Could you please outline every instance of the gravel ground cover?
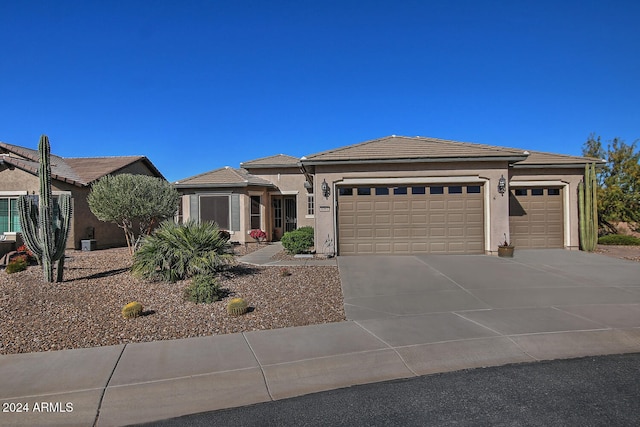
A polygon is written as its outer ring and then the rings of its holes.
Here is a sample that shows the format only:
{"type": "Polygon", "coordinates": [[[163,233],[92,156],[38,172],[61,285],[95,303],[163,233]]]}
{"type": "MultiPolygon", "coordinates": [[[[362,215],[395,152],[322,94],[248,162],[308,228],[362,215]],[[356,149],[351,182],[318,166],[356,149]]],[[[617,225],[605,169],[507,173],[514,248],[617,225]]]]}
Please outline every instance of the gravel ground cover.
{"type": "Polygon", "coordinates": [[[307,267],[285,267],[292,274],[284,277],[281,267],[256,267],[237,264],[226,272],[221,286],[229,290],[229,298],[210,304],[196,304],[183,301],[183,293],[190,281],[172,283],[150,282],[134,278],[129,272],[131,258],[126,248],[120,248],[88,252],[67,251],[64,283],[42,283],[42,268],[33,265],[23,272],[9,274],[0,270],[0,354],[9,354],[112,345],[125,343],[174,339],[343,321],[345,317],[338,267],[315,266],[307,267]],[[230,297],[243,297],[249,304],[251,312],[234,318],[226,313],[226,303],[230,297]],[[144,306],[143,317],[128,320],[121,317],[121,307],[130,301],[138,301],[144,306]]]}

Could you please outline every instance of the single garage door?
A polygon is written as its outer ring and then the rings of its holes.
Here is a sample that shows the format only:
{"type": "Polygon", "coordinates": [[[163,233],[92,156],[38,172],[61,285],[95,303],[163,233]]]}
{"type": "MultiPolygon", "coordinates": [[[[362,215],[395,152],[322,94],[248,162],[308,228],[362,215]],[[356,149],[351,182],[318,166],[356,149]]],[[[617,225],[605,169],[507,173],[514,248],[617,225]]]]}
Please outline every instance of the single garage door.
{"type": "Polygon", "coordinates": [[[551,187],[549,188],[537,187],[535,188],[516,188],[510,190],[509,211],[509,221],[511,241],[517,248],[564,248],[563,211],[563,205],[562,188],[551,187]]]}
{"type": "Polygon", "coordinates": [[[477,184],[461,185],[422,185],[393,187],[384,185],[338,187],[338,246],[340,255],[379,254],[450,253],[484,253],[484,231],[483,186],[477,184]]]}

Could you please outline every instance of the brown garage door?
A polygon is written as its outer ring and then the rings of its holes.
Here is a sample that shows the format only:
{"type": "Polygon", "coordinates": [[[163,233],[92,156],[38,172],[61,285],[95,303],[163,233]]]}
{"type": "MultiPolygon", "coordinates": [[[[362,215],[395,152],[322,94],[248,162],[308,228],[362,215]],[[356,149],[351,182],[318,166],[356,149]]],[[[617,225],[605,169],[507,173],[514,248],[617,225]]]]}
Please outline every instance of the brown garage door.
{"type": "Polygon", "coordinates": [[[345,187],[338,187],[338,223],[339,255],[380,254],[444,253],[484,253],[483,187],[479,185],[457,185],[418,185],[398,187],[385,186],[345,187]]]}
{"type": "Polygon", "coordinates": [[[562,188],[548,188],[538,187],[536,188],[516,188],[511,190],[509,204],[509,221],[511,241],[517,248],[564,248],[563,213],[563,205],[562,188]]]}

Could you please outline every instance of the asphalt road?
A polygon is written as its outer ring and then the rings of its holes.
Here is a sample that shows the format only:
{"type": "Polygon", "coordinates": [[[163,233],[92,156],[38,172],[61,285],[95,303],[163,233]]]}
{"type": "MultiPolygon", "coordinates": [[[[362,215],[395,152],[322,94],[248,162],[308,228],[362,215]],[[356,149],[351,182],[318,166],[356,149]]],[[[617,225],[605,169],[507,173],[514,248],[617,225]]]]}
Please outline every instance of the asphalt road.
{"type": "Polygon", "coordinates": [[[564,360],[550,361],[468,370],[352,387],[266,403],[181,417],[144,425],[165,426],[336,426],[342,425],[373,426],[484,426],[640,426],[640,353],[564,360]]]}

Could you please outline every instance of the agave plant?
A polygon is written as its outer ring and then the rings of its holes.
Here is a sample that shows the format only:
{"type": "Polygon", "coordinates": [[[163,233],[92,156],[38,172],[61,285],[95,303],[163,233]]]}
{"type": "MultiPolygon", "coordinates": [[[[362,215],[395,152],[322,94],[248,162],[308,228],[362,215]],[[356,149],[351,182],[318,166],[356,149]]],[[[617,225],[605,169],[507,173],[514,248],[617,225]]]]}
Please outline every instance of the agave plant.
{"type": "Polygon", "coordinates": [[[191,277],[200,274],[214,274],[220,271],[233,260],[228,239],[215,223],[190,221],[183,224],[178,224],[172,221],[165,221],[149,236],[145,238],[140,248],[135,252],[132,272],[135,276],[153,280],[173,282],[191,277]]]}

